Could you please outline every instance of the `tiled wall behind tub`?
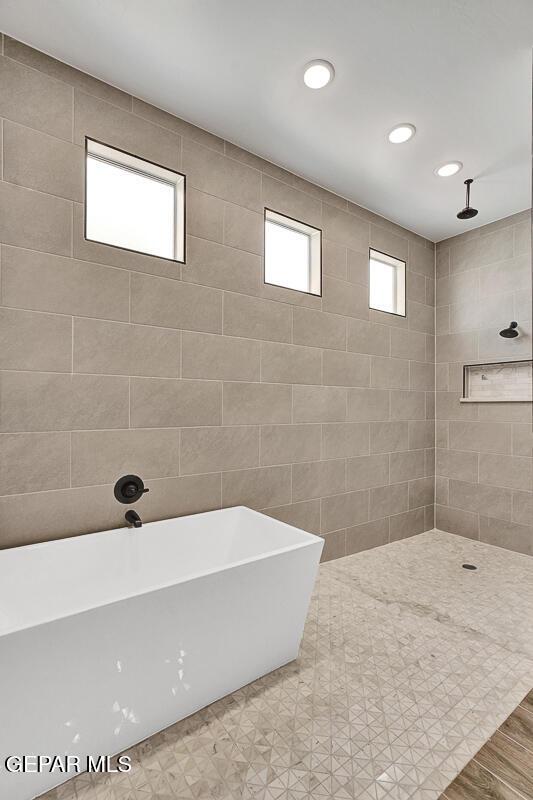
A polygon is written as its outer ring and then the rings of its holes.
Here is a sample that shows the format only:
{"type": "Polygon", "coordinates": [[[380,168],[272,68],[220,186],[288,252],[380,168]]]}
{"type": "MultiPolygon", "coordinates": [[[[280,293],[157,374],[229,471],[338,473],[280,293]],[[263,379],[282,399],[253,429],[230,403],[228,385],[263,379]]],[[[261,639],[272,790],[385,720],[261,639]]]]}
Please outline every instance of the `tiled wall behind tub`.
{"type": "Polygon", "coordinates": [[[436,375],[437,440],[436,527],[533,555],[533,447],[531,403],[509,402],[460,404],[463,363],[480,363],[532,358],[531,262],[531,215],[526,211],[437,244],[436,375]],[[518,321],[521,334],[516,340],[499,337],[499,330],[508,326],[511,320],[518,321]]]}
{"type": "Polygon", "coordinates": [[[1,350],[0,543],[5,547],[123,525],[124,508],[113,497],[113,482],[125,472],[139,473],[151,489],[136,507],[146,521],[243,503],[325,537],[327,559],[422,531],[433,526],[434,450],[434,244],[187,123],[4,36],[0,70],[0,115],[3,119],[3,179],[0,186],[1,288],[1,350]],[[83,240],[83,142],[86,135],[187,174],[187,262],[184,266],[83,240]],[[262,280],[263,212],[264,205],[323,229],[323,298],[264,285],[262,280]],[[406,319],[368,311],[367,266],[369,244],[408,262],[408,313],[406,319]]]}

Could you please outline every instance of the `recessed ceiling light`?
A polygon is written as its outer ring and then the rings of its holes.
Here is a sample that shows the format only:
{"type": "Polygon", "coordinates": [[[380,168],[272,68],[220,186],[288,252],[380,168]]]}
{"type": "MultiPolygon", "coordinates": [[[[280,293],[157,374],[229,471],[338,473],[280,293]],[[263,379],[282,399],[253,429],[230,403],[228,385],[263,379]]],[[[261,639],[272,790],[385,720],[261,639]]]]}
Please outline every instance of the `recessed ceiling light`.
{"type": "Polygon", "coordinates": [[[313,60],[306,65],[304,72],[304,82],[308,88],[319,89],[324,87],[333,80],[335,73],[333,65],[327,61],[323,60],[313,60]]]}
{"type": "Polygon", "coordinates": [[[448,177],[452,176],[456,174],[461,170],[463,166],[462,162],[458,161],[454,161],[452,162],[448,162],[435,169],[435,174],[441,177],[448,177]]]}
{"type": "Polygon", "coordinates": [[[397,144],[406,142],[412,138],[416,132],[415,126],[409,123],[403,123],[396,126],[388,133],[388,138],[391,143],[397,144]]]}

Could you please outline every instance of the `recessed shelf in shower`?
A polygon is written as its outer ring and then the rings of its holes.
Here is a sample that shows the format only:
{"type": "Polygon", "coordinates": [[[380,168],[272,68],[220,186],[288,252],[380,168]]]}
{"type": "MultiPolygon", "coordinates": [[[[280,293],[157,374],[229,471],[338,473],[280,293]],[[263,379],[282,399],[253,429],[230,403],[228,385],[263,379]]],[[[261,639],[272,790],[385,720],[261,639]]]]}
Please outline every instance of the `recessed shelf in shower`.
{"type": "Polygon", "coordinates": [[[460,402],[532,402],[532,359],[525,360],[468,365],[463,366],[463,396],[460,402]]]}

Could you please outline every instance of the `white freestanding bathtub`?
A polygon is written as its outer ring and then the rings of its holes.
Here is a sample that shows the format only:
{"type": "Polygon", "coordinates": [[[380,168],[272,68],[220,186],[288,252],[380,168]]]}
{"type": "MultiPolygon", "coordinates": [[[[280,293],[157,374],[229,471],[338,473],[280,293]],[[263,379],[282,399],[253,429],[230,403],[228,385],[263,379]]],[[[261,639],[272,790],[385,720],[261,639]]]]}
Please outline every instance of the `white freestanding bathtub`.
{"type": "Polygon", "coordinates": [[[321,539],[246,508],[240,507],[148,524],[137,530],[121,529],[0,551],[0,799],[29,800],[77,773],[13,773],[6,770],[6,756],[43,755],[79,755],[82,765],[88,756],[113,755],[297,657],[307,611],[323,543],[321,539]]]}

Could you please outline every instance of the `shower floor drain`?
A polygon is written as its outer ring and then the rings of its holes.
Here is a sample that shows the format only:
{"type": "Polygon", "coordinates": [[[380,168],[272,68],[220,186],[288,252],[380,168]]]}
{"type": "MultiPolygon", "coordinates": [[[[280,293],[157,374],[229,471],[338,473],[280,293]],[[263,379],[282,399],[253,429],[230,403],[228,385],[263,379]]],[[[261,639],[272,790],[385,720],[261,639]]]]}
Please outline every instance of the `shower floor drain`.
{"type": "Polygon", "coordinates": [[[477,566],[476,566],[472,564],[464,563],[466,564],[462,564],[462,567],[467,570],[477,570],[477,566]]]}

